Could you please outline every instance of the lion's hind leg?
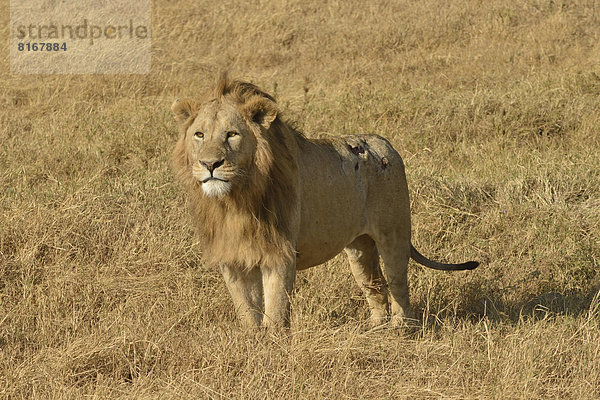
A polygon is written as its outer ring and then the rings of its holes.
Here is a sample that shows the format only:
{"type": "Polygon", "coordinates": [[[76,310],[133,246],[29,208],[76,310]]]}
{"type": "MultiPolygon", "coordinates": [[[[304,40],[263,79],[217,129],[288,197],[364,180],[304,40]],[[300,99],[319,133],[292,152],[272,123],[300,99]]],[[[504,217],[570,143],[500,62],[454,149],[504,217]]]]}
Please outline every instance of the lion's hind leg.
{"type": "Polygon", "coordinates": [[[410,253],[410,242],[405,240],[400,240],[400,235],[390,234],[390,236],[380,242],[376,243],[381,255],[390,293],[391,313],[391,324],[394,326],[406,325],[412,317],[409,300],[409,291],[407,279],[407,270],[410,253]]]}
{"type": "Polygon", "coordinates": [[[365,295],[371,311],[371,319],[373,326],[377,326],[387,321],[388,311],[388,294],[384,278],[379,265],[379,255],[374,241],[367,235],[362,235],[356,239],[344,249],[347,255],[352,273],[359,286],[365,295]]]}

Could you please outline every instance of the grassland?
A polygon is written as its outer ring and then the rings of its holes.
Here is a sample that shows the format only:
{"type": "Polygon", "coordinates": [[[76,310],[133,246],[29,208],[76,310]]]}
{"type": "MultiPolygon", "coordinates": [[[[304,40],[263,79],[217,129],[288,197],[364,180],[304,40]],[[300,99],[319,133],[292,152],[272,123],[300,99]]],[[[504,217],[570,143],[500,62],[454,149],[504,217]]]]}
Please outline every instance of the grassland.
{"type": "MultiPolygon", "coordinates": [[[[176,3],[158,0],[153,3],[153,63],[150,75],[114,76],[10,76],[7,48],[1,54],[0,82],[0,397],[10,399],[283,398],[600,399],[600,4],[587,0],[565,1],[349,1],[184,1],[176,3]],[[450,261],[477,259],[483,263],[475,272],[441,273],[410,264],[411,301],[421,319],[417,331],[366,331],[367,307],[342,257],[298,276],[291,333],[241,333],[219,274],[205,266],[194,243],[183,194],[172,178],[168,162],[177,134],[168,106],[178,96],[201,98],[221,68],[275,93],[286,117],[307,135],[373,132],[387,137],[405,158],[413,213],[413,241],[427,256],[450,261]]],[[[2,34],[8,38],[8,4],[2,5],[2,34]]]]}

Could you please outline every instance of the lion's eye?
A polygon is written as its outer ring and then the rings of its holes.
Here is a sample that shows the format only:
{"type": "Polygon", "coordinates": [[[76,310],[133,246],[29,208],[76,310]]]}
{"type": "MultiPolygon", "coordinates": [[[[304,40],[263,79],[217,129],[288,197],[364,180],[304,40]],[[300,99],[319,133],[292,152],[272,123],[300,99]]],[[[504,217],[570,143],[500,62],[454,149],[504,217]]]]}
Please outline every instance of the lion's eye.
{"type": "Polygon", "coordinates": [[[195,137],[200,139],[204,138],[204,134],[201,132],[195,132],[194,135],[195,137]]]}
{"type": "Polygon", "coordinates": [[[230,131],[228,132],[227,133],[227,138],[231,138],[239,135],[239,133],[234,131],[230,131]]]}

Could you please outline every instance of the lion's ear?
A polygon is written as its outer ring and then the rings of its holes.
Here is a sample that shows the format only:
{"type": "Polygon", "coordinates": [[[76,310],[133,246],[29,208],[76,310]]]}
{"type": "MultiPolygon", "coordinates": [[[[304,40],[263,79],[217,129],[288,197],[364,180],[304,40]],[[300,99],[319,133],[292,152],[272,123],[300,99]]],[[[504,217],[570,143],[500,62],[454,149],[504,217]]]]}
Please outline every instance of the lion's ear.
{"type": "Polygon", "coordinates": [[[174,114],[176,121],[180,124],[184,123],[193,113],[197,111],[197,107],[196,103],[192,100],[188,99],[176,99],[174,103],[172,104],[171,109],[174,114]]]}
{"type": "Polygon", "coordinates": [[[251,121],[260,125],[267,129],[268,129],[277,116],[278,112],[276,103],[266,98],[257,96],[251,99],[243,105],[242,110],[243,115],[251,121]]]}

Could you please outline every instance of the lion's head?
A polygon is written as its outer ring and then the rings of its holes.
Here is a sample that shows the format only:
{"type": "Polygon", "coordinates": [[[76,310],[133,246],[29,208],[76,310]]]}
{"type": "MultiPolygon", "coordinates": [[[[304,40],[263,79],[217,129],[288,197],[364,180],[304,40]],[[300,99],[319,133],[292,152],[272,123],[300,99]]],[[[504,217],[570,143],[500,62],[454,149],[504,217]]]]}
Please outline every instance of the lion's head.
{"type": "Polygon", "coordinates": [[[230,81],[223,76],[217,87],[215,99],[199,105],[188,99],[177,100],[171,107],[179,124],[182,136],[178,145],[181,158],[178,166],[200,185],[205,196],[210,197],[223,197],[244,189],[255,179],[252,173],[268,174],[268,169],[272,161],[272,150],[265,140],[265,134],[277,116],[277,107],[273,98],[253,85],[238,81],[230,81]]]}
{"type": "Polygon", "coordinates": [[[200,104],[188,99],[177,100],[171,107],[179,126],[180,137],[173,154],[173,167],[178,178],[189,190],[193,217],[205,251],[205,257],[248,265],[270,264],[275,253],[289,257],[292,251],[288,244],[290,216],[295,202],[297,187],[296,141],[300,136],[279,119],[275,99],[251,83],[229,79],[224,74],[218,82],[212,99],[200,104]],[[232,248],[231,242],[239,245],[232,248]]]}

